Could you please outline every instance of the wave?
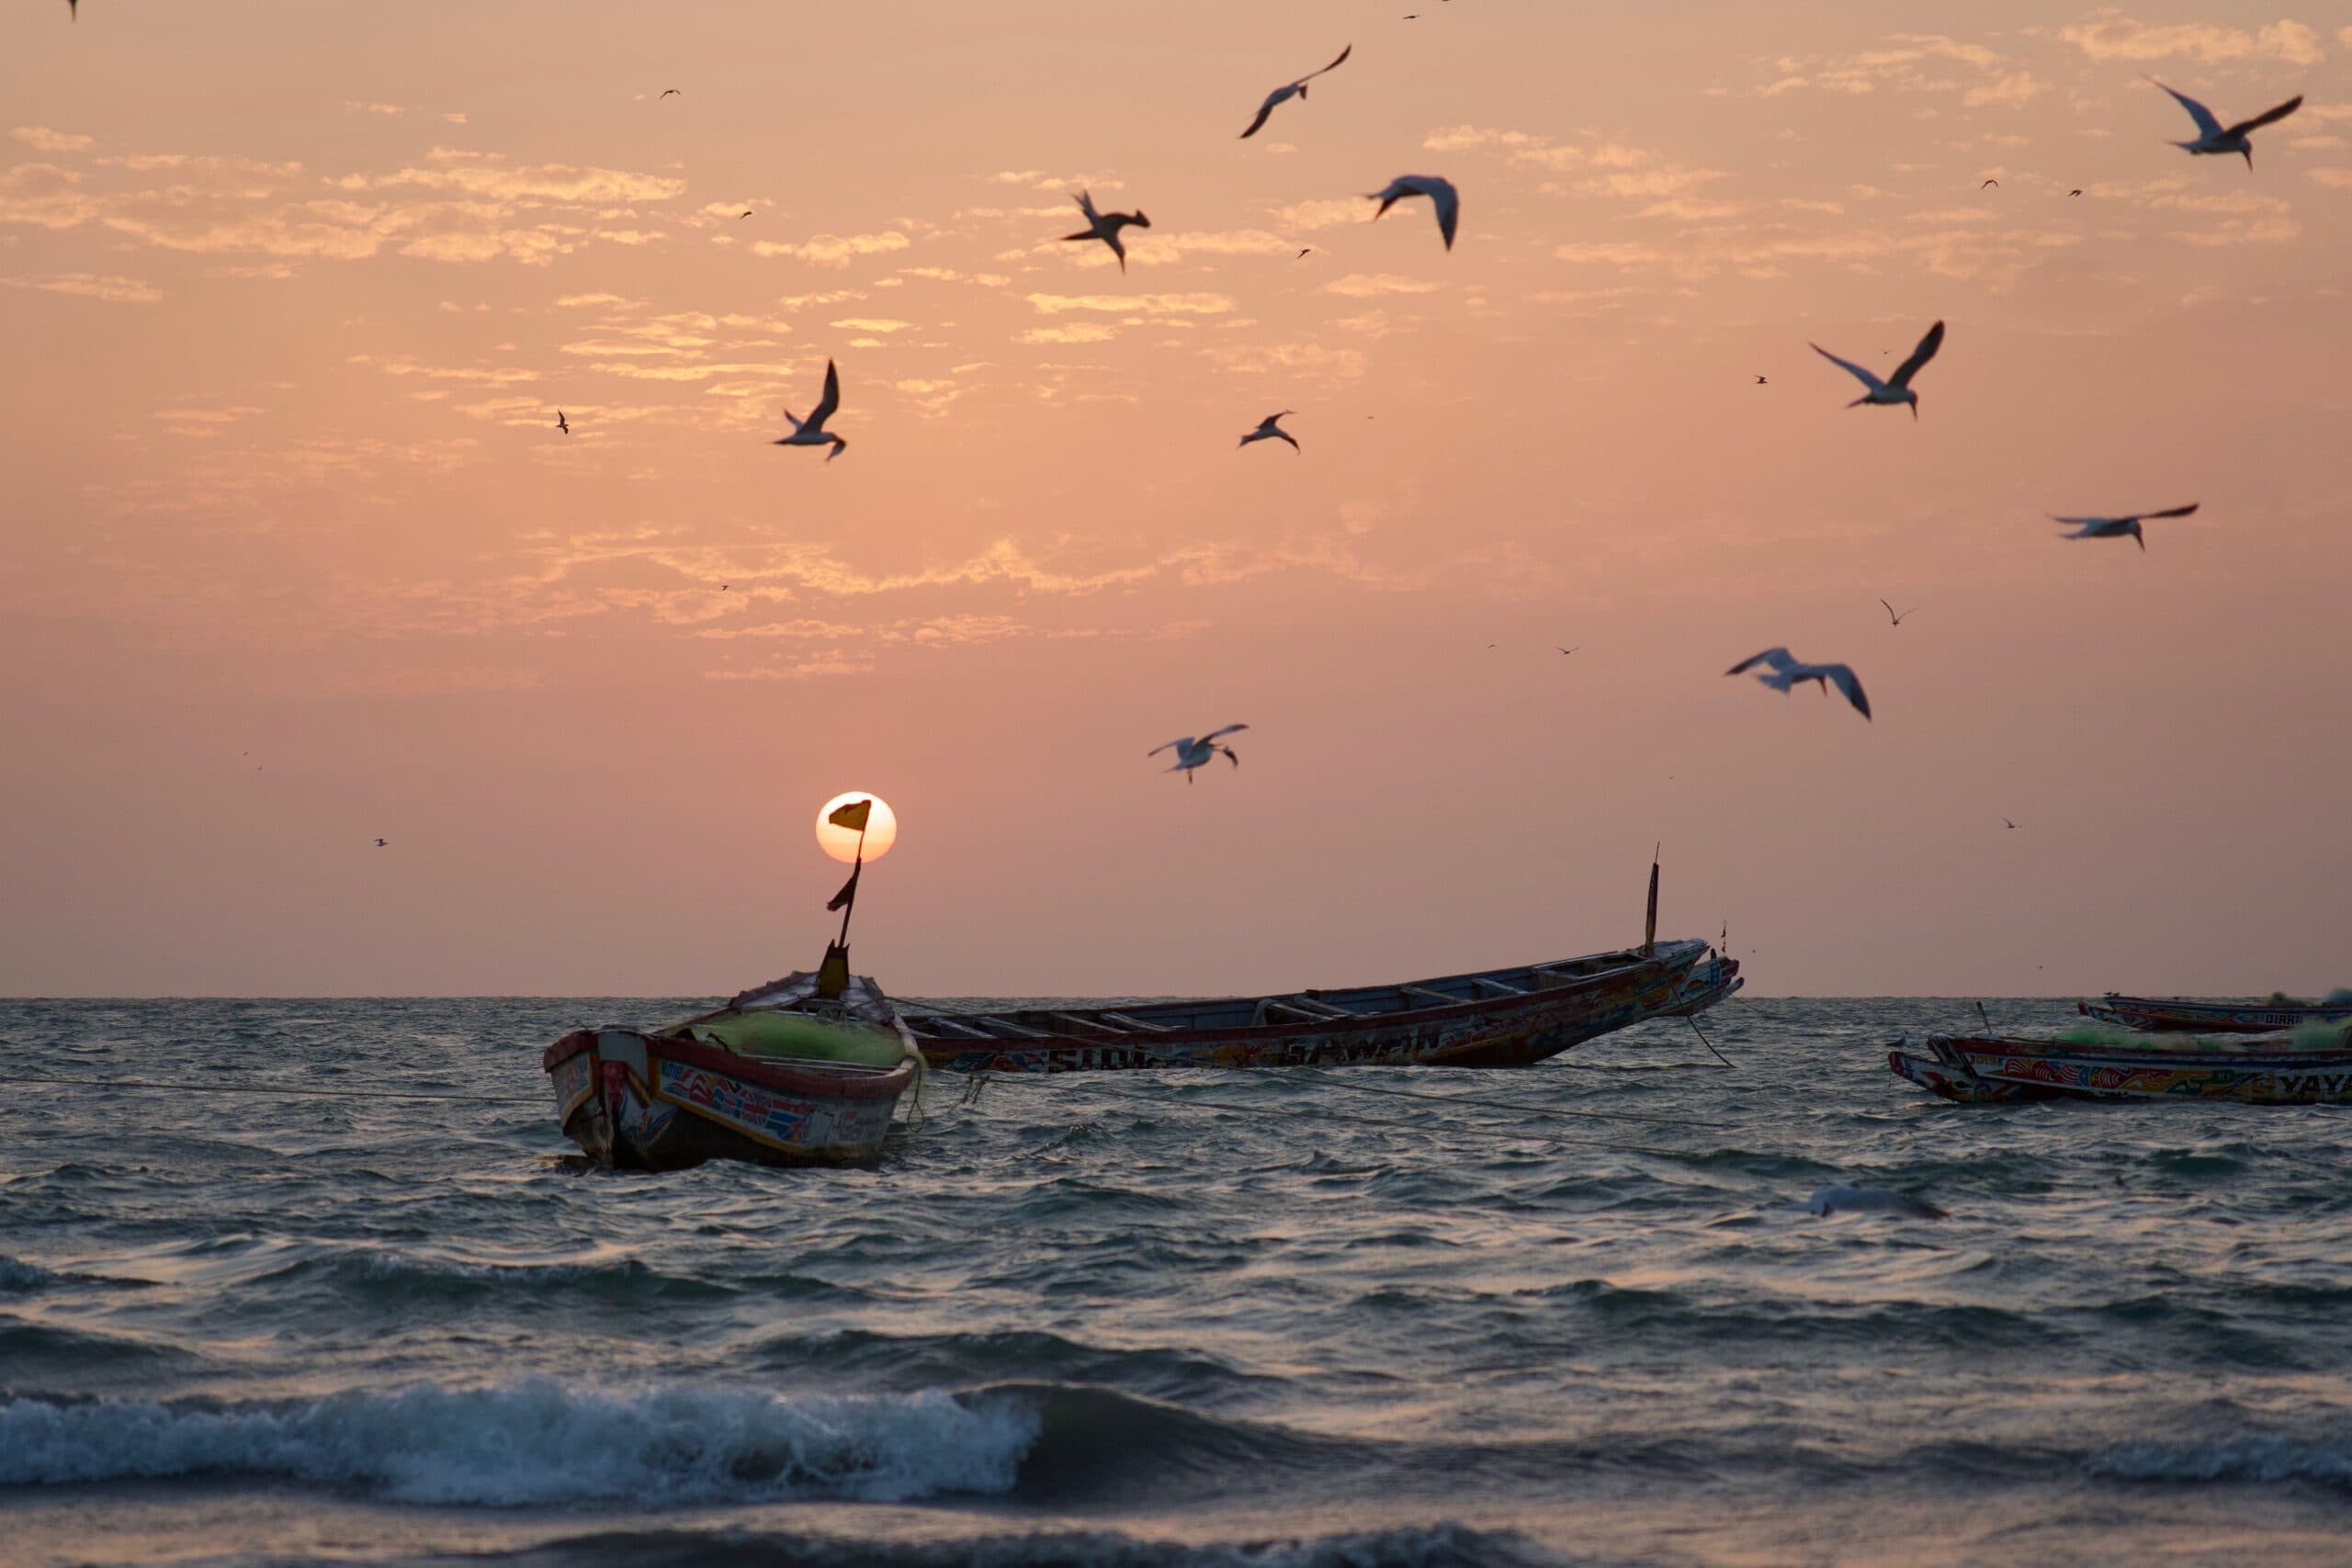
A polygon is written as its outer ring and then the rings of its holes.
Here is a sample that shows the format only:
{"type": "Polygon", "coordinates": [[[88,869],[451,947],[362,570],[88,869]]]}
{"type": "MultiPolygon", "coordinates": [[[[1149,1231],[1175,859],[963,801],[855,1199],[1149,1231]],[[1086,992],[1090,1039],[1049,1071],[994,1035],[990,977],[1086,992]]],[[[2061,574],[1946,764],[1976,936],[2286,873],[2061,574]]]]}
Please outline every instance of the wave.
{"type": "Polygon", "coordinates": [[[2301,1481],[2352,1491],[2352,1437],[2296,1438],[2279,1434],[2244,1433],[2188,1442],[2132,1441],[2105,1449],[2090,1457],[2084,1467],[2093,1475],[2125,1481],[2259,1483],[2301,1481]]]}
{"type": "Polygon", "coordinates": [[[944,1393],[793,1399],[750,1391],[684,1387],[577,1392],[540,1378],[507,1387],[454,1390],[426,1383],[390,1393],[348,1393],[318,1398],[228,1403],[213,1401],[53,1403],[28,1398],[0,1403],[0,1486],[243,1473],[361,1487],[396,1501],[429,1504],[526,1506],[627,1495],[655,1506],[699,1502],[822,1499],[905,1501],[958,1493],[989,1495],[1009,1491],[1040,1430],[1037,1411],[1014,1397],[954,1397],[944,1393]]]}
{"type": "Polygon", "coordinates": [[[683,1564],[723,1562],[734,1568],[1547,1568],[1563,1561],[1515,1533],[1483,1531],[1450,1522],[1423,1527],[1313,1537],[1196,1543],[1148,1540],[1104,1530],[1046,1530],[959,1540],[897,1542],[801,1534],[729,1531],[722,1539],[688,1531],[620,1531],[561,1539],[520,1552],[467,1557],[465,1562],[512,1568],[673,1568],[683,1564]]]}

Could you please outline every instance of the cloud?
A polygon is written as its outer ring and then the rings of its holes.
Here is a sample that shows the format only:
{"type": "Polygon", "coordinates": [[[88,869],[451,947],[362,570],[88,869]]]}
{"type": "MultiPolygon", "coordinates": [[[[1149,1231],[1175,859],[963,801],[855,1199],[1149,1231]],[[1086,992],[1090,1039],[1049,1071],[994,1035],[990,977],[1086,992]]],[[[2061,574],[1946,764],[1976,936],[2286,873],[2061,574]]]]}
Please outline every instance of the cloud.
{"type": "Polygon", "coordinates": [[[13,130],[9,134],[14,140],[26,144],[40,152],[52,153],[69,153],[85,151],[95,144],[95,139],[87,135],[62,132],[43,127],[24,127],[13,130]]]}
{"type": "Polygon", "coordinates": [[[828,324],[837,329],[875,333],[888,334],[915,329],[914,323],[891,319],[880,318],[851,317],[832,321],[828,324]]]}
{"type": "Polygon", "coordinates": [[[904,232],[889,231],[881,232],[852,235],[820,234],[797,243],[758,242],[752,246],[754,254],[762,256],[791,256],[820,266],[845,267],[854,257],[908,250],[911,243],[904,232]]]}
{"type": "Polygon", "coordinates": [[[435,148],[430,155],[436,166],[403,168],[385,175],[347,175],[328,182],[336,188],[355,192],[407,189],[447,191],[504,203],[531,201],[600,206],[675,199],[687,188],[684,180],[599,167],[554,164],[508,166],[502,157],[435,148]]]}
{"type": "Polygon", "coordinates": [[[2017,107],[2049,90],[2049,84],[2021,71],[2003,77],[1997,82],[1971,88],[1963,95],[1962,103],[1968,107],[1999,106],[2017,107]]]}
{"type": "Polygon", "coordinates": [[[452,367],[427,366],[409,356],[383,356],[363,354],[350,356],[345,363],[374,367],[390,376],[452,380],[482,385],[507,385],[538,380],[538,372],[517,367],[452,367]]]}
{"type": "Polygon", "coordinates": [[[387,117],[400,117],[407,112],[403,106],[381,103],[371,103],[345,100],[343,107],[350,110],[387,117]]]}
{"type": "Polygon", "coordinates": [[[2143,24],[2112,7],[2095,13],[2090,20],[2059,28],[2057,38],[2075,46],[2093,61],[2151,62],[2178,56],[2210,64],[2229,61],[2268,58],[2308,66],[2324,58],[2316,35],[2303,24],[2285,19],[2258,27],[2253,31],[2206,23],[2143,24]]]}
{"type": "Polygon", "coordinates": [[[1215,293],[1069,296],[1034,292],[1024,298],[1039,313],[1050,316],[1077,311],[1133,315],[1206,315],[1230,313],[1236,307],[1231,297],[1215,293]]]}
{"type": "Polygon", "coordinates": [[[594,292],[561,296],[553,302],[558,309],[571,309],[592,307],[630,307],[639,303],[625,297],[606,292],[594,292]]]}
{"type": "Polygon", "coordinates": [[[1482,151],[1498,153],[1513,164],[1555,174],[1580,173],[1585,176],[1572,187],[1580,194],[1633,197],[1670,197],[1696,185],[1724,177],[1724,171],[1668,164],[1654,152],[1599,140],[1583,145],[1566,145],[1546,135],[1466,124],[1432,131],[1423,140],[1425,149],[1446,152],[1482,151]]]}
{"type": "Polygon", "coordinates": [[[119,276],[70,273],[40,277],[0,278],[0,285],[63,294],[116,303],[155,303],[164,297],[160,289],[144,281],[119,276]]]}
{"type": "Polygon", "coordinates": [[[1374,210],[1365,205],[1365,197],[1352,199],[1319,198],[1277,209],[1272,213],[1277,222],[1291,230],[1312,231],[1367,220],[1374,210]]]}
{"type": "Polygon", "coordinates": [[[1081,321],[1056,327],[1031,329],[1021,333],[1020,342],[1039,344],[1081,344],[1109,341],[1116,335],[1116,329],[1103,324],[1081,321]]]}
{"type": "Polygon", "coordinates": [[[1352,299],[1368,299],[1395,294],[1423,294],[1440,290],[1445,286],[1441,283],[1383,273],[1374,275],[1351,274],[1324,285],[1324,290],[1352,299]]]}

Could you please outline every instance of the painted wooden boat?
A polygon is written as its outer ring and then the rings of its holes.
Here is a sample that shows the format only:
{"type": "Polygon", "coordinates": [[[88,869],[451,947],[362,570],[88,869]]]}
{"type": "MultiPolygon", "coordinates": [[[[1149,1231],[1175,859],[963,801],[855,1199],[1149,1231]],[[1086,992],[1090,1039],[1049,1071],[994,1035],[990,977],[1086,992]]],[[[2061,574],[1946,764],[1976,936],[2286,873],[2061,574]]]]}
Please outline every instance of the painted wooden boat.
{"type": "Polygon", "coordinates": [[[651,1032],[621,1027],[575,1031],[543,1054],[563,1130],[593,1161],[618,1169],[675,1170],[719,1158],[774,1165],[840,1163],[876,1156],[891,1128],[895,1107],[925,1070],[918,1049],[893,1003],[868,976],[852,976],[839,1000],[819,998],[816,974],[797,973],[739,995],[721,1008],[651,1032]],[[799,1020],[834,1027],[797,1032],[784,1025],[799,1020]]]}
{"type": "Polygon", "coordinates": [[[1239,998],[1084,1008],[1018,1008],[985,1011],[906,1005],[905,1022],[932,1066],[962,1072],[1050,1073],[1086,1070],[1207,1067],[1376,1066],[1523,1066],[1646,1018],[1696,1012],[1739,988],[1738,964],[1695,939],[1588,956],[1390,985],[1239,998]]]}
{"type": "Polygon", "coordinates": [[[2352,1021],[2352,999],[2335,999],[2315,1004],[2217,1002],[2123,997],[2110,992],[2098,1002],[2077,1002],[2078,1012],[2099,1021],[2146,1032],[2230,1033],[2257,1033],[2290,1031],[2311,1024],[2332,1024],[2352,1021]]]}
{"type": "Polygon", "coordinates": [[[2264,1043],[2201,1039],[2106,1044],[1994,1037],[1929,1036],[1918,1051],[1899,1040],[1889,1048],[1890,1070],[1945,1098],[1966,1103],[1997,1103],[2058,1098],[2109,1100],[2222,1100],[2274,1105],[2352,1104],[2352,1032],[2315,1047],[2290,1049],[2264,1043]]]}

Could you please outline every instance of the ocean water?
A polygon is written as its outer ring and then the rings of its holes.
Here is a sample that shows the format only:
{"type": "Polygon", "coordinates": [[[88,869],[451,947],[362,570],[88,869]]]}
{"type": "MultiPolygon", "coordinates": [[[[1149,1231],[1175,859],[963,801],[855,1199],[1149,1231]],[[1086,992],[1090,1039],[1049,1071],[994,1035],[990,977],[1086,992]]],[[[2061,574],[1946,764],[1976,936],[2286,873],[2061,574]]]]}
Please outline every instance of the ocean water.
{"type": "MultiPolygon", "coordinates": [[[[357,1563],[1306,1565],[2208,1562],[2344,1562],[2352,1537],[2352,1110],[2183,1106],[1946,1107],[1884,1070],[1883,1041],[1973,1022],[1973,1005],[1928,999],[1732,1001],[1706,1019],[1727,1068],[1679,1021],[1642,1025],[1527,1072],[1112,1075],[933,1087],[926,1126],[865,1169],[612,1175],[581,1169],[552,1121],[537,1052],[575,1024],[663,1021],[698,1001],[613,999],[0,1003],[0,1562],[357,1563]],[[1811,1216],[1801,1201],[1835,1180],[1915,1190],[1951,1217],[1811,1216]],[[218,1094],[90,1088],[49,1078],[200,1082],[218,1094]]],[[[1996,1026],[2064,1028],[2069,1006],[1988,1002],[1996,1026]]]]}

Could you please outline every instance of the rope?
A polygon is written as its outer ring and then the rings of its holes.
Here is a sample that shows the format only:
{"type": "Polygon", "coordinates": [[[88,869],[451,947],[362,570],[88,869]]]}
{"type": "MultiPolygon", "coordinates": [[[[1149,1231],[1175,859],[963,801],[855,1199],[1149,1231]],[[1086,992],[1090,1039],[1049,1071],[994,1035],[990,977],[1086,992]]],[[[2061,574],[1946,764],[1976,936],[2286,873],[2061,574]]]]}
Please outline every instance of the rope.
{"type": "Polygon", "coordinates": [[[249,1084],[210,1084],[38,1077],[10,1074],[7,1081],[22,1084],[91,1087],[105,1089],[205,1093],[246,1093],[291,1097],[336,1098],[422,1101],[461,1101],[470,1103],[548,1105],[546,1096],[488,1095],[283,1087],[249,1084]]]}

